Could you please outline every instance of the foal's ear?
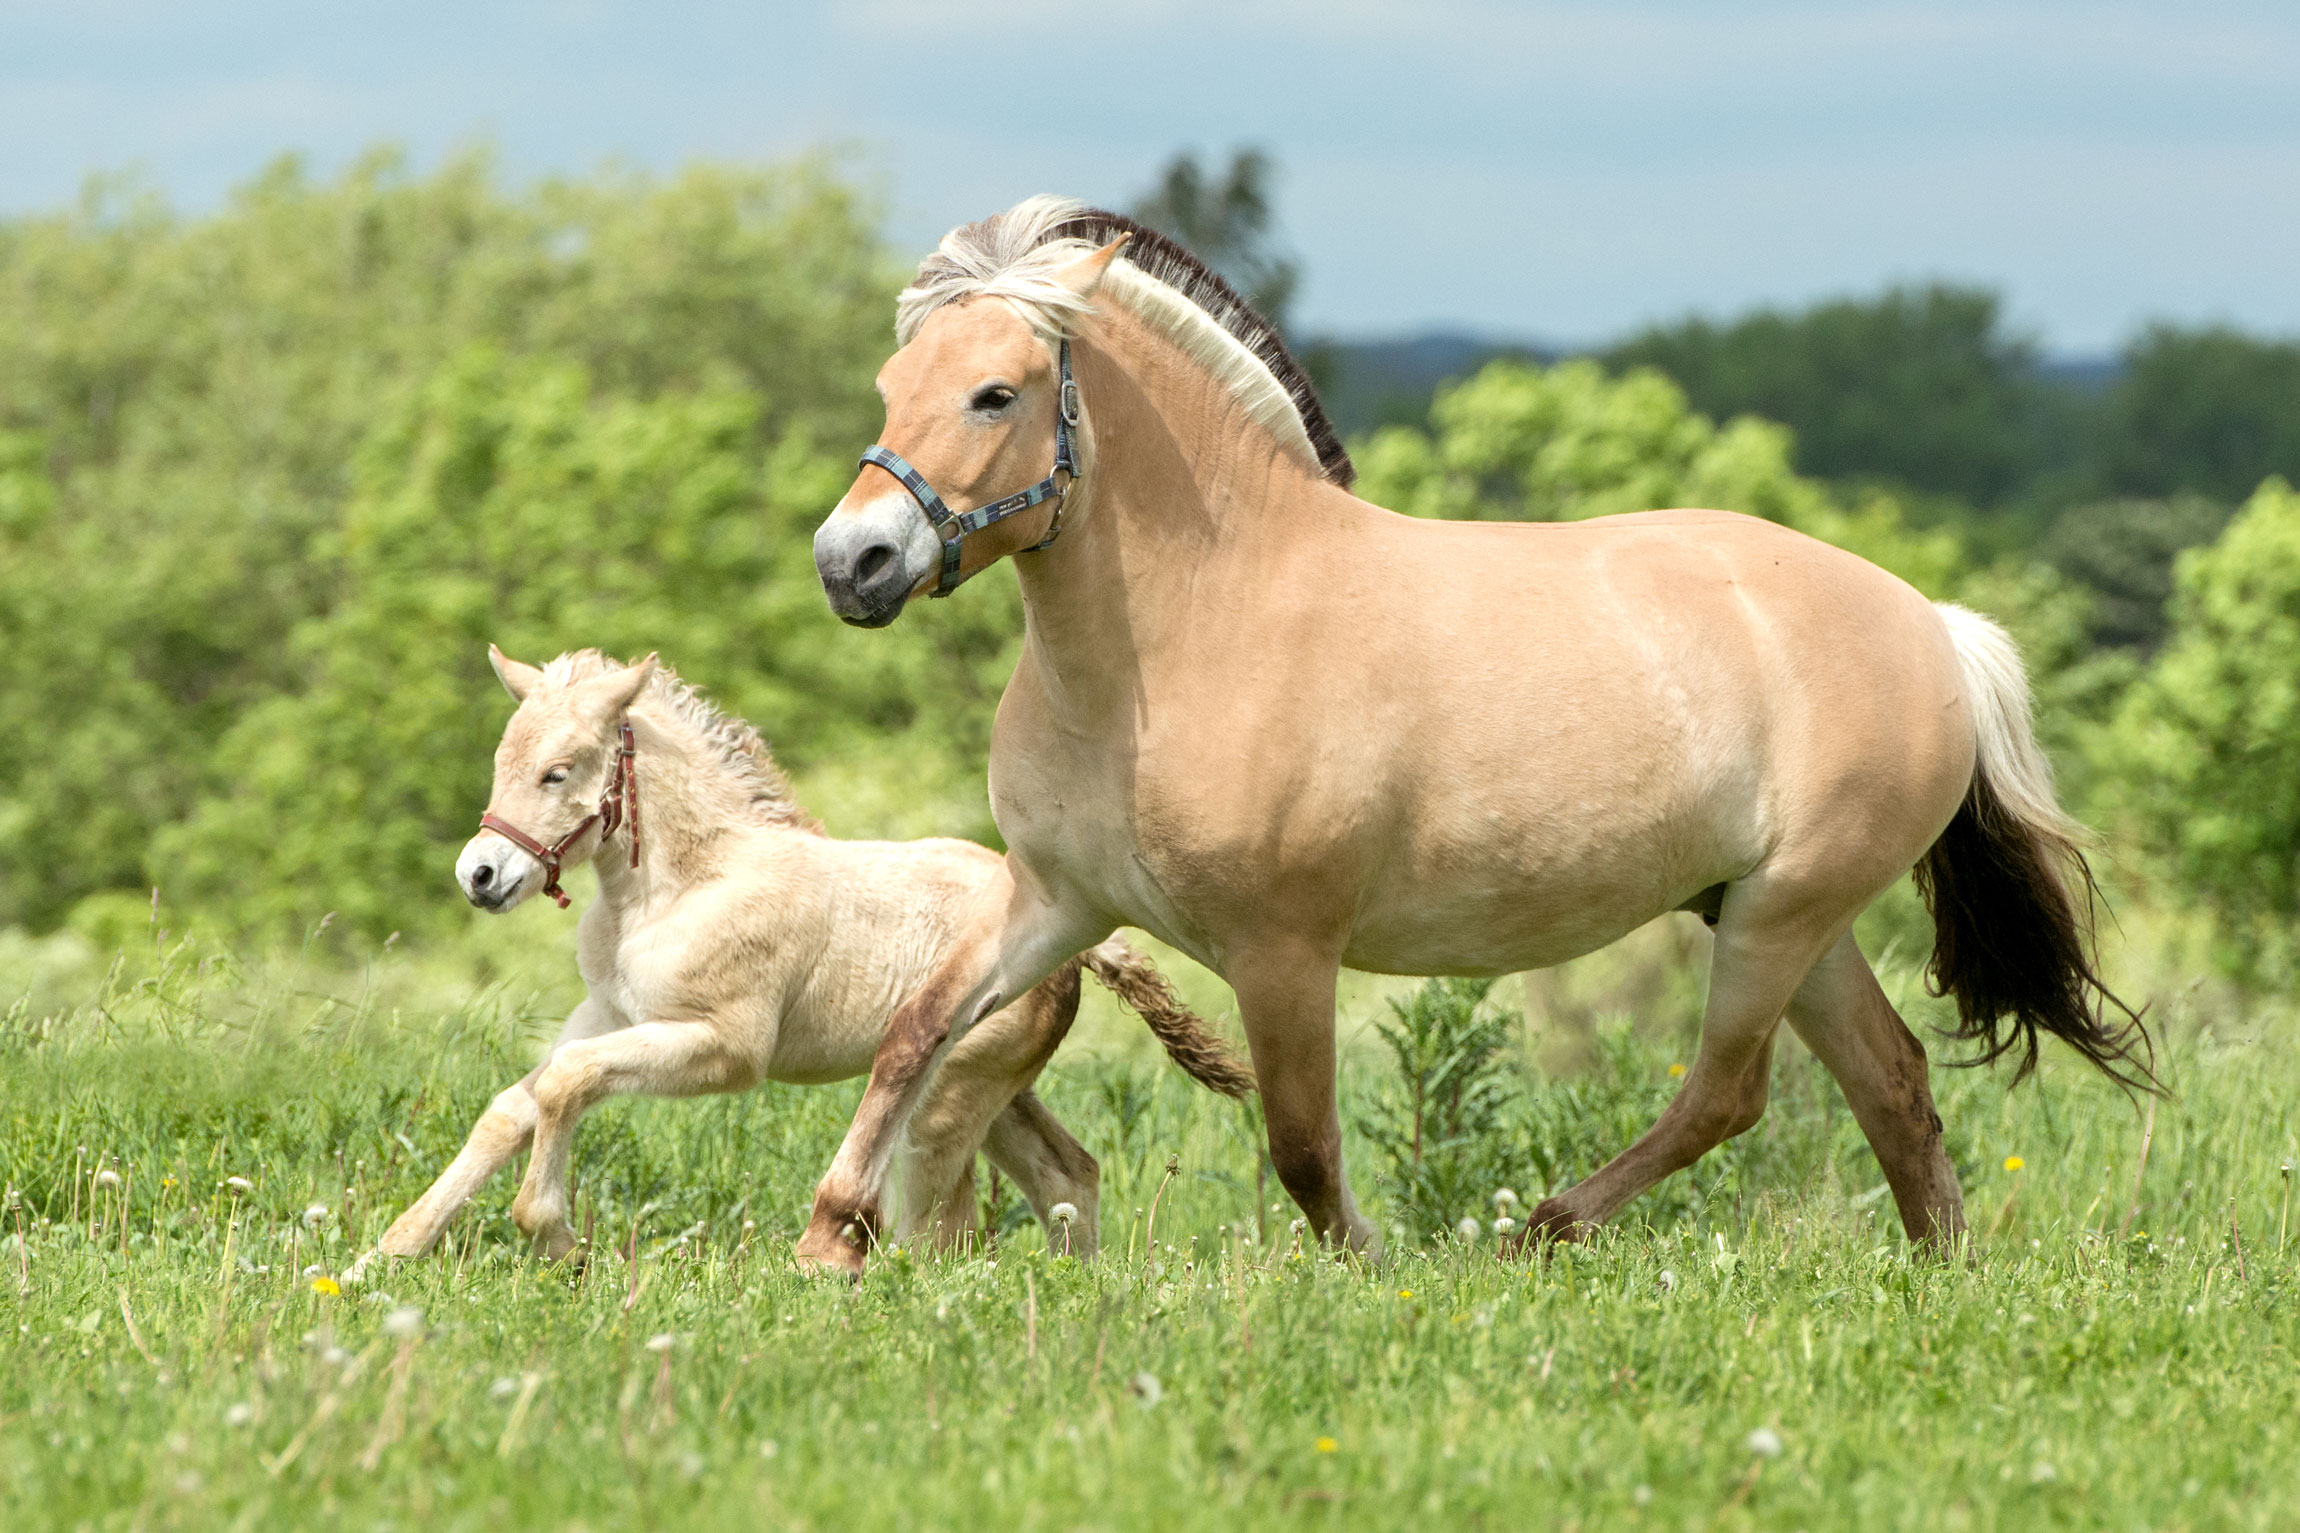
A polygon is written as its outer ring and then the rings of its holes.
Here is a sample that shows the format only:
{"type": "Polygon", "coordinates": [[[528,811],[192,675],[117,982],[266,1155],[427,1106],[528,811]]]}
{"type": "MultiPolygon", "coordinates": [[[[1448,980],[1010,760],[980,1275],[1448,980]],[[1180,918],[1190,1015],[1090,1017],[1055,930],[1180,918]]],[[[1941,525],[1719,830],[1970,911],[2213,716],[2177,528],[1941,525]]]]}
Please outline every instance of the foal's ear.
{"type": "Polygon", "coordinates": [[[542,677],[542,672],[539,668],[511,659],[490,643],[489,656],[492,667],[509,694],[517,701],[523,702],[542,677]]]}
{"type": "Polygon", "coordinates": [[[1121,233],[1107,245],[1079,259],[1056,274],[1056,280],[1083,298],[1093,297],[1111,266],[1131,239],[1131,233],[1121,233]]]}
{"type": "Polygon", "coordinates": [[[647,685],[658,665],[658,654],[652,652],[641,661],[596,679],[588,685],[595,690],[591,699],[610,717],[619,718],[625,713],[647,685]]]}

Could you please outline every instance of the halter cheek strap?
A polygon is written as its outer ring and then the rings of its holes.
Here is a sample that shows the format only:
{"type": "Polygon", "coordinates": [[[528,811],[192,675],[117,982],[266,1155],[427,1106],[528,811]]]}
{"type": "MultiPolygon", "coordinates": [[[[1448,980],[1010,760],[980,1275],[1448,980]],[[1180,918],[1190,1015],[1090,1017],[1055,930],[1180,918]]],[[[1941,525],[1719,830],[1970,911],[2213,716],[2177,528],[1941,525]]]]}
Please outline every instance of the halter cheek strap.
{"type": "Polygon", "coordinates": [[[567,851],[596,824],[599,828],[602,845],[625,822],[630,826],[630,867],[637,868],[640,854],[640,828],[637,786],[635,736],[627,720],[619,726],[620,745],[596,810],[556,842],[547,846],[491,812],[482,815],[480,828],[495,832],[539,860],[547,876],[542,892],[554,899],[562,910],[572,902],[560,886],[560,870],[567,851]]]}
{"type": "Polygon", "coordinates": [[[960,573],[962,541],[968,535],[1052,499],[1056,510],[1045,538],[1023,551],[1039,551],[1051,545],[1060,534],[1067,490],[1080,477],[1073,448],[1073,432],[1081,420],[1080,396],[1072,374],[1069,340],[1059,344],[1058,359],[1060,381],[1054,466],[1048,476],[1025,490],[964,513],[953,513],[924,476],[897,453],[875,443],[861,454],[857,464],[878,466],[894,476],[914,498],[942,541],[940,576],[933,597],[946,597],[968,578],[960,573]]]}

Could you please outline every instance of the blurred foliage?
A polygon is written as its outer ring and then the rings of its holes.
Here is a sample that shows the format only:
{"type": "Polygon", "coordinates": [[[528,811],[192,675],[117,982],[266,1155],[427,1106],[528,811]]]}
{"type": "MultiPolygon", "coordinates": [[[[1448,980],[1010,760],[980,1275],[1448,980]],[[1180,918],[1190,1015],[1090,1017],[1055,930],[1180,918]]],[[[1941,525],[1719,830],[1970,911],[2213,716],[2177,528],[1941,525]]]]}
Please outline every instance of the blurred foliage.
{"type": "Polygon", "coordinates": [[[2283,480],[2271,480],[2256,493],[2215,543],[2180,556],[2169,637],[2151,668],[2091,742],[2105,805],[2125,829],[2188,891],[2223,918],[2222,961],[2242,973],[2288,958],[2290,922],[2300,913],[2300,604],[2300,496],[2283,480]]]}
{"type": "Polygon", "coordinates": [[[2219,326],[2190,330],[2161,325],[2150,328],[2127,350],[2123,372],[2108,399],[2103,451],[2106,481],[2116,492],[2166,498],[2186,491],[2234,504],[2272,474],[2300,483],[2300,341],[2272,342],[2219,326]]]}
{"type": "Polygon", "coordinates": [[[2165,607],[2172,593],[2174,564],[2179,552],[2214,539],[2230,517],[2226,506],[2202,496],[2184,493],[2165,500],[2123,499],[2075,506],[2059,515],[2036,544],[2036,556],[2095,594],[2089,630],[2095,643],[2152,652],[2163,639],[2169,621],[2165,607]]]}
{"type": "Polygon", "coordinates": [[[1986,506],[2014,491],[2051,433],[2043,399],[2033,384],[2034,348],[2001,332],[1999,298],[1985,289],[1933,285],[1892,288],[1876,300],[1828,302],[1795,314],[1766,310],[1723,325],[1698,318],[1647,330],[1604,354],[1613,369],[1657,368],[1677,380],[1700,411],[1720,419],[1750,414],[1787,424],[1796,435],[1796,462],[1804,472],[1831,478],[1874,478],[1952,494],[1986,506]]]}
{"type": "Polygon", "coordinates": [[[100,185],[71,213],[0,223],[0,730],[25,743],[0,770],[0,923],[52,927],[89,894],[182,876],[235,924],[281,927],[356,904],[361,928],[399,928],[422,856],[478,809],[500,705],[475,683],[484,639],[546,653],[581,643],[670,648],[705,685],[750,684],[728,698],[786,736],[801,764],[868,729],[890,729],[909,804],[864,805],[865,827],[987,830],[978,775],[962,793],[957,761],[978,760],[1001,649],[1019,625],[1011,590],[897,636],[809,647],[834,632],[795,534],[838,492],[847,448],[877,427],[871,384],[900,276],[877,241],[874,210],[822,162],[762,170],[694,167],[666,180],[617,173],[505,191],[479,155],[419,177],[380,153],[325,185],[283,160],[211,218],[179,219],[150,200],[100,185]]]}

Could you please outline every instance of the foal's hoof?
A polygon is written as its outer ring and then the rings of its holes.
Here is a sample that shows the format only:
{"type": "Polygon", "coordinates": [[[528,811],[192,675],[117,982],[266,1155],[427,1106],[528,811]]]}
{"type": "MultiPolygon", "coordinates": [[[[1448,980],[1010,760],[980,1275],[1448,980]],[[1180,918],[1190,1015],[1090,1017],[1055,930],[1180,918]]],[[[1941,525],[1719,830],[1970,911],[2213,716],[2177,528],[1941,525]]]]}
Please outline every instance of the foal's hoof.
{"type": "Polygon", "coordinates": [[[864,1269],[866,1233],[859,1221],[830,1219],[817,1215],[797,1242],[794,1253],[801,1270],[858,1279],[864,1269]]]}

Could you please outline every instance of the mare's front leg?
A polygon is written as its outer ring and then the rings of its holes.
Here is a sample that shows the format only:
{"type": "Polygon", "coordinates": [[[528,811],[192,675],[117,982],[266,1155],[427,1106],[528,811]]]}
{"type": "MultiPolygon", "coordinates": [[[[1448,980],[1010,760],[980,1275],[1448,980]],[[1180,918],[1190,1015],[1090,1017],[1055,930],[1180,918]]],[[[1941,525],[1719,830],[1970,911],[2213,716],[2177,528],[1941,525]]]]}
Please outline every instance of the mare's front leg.
{"type": "Polygon", "coordinates": [[[1004,890],[978,908],[988,912],[957,937],[942,964],[888,1020],[863,1097],[833,1163],[819,1185],[810,1220],[795,1249],[801,1264],[858,1275],[882,1225],[882,1209],[891,1163],[934,1076],[951,1049],[972,1027],[1039,983],[1063,961],[1108,936],[1110,931],[1066,912],[1009,872],[1004,890]]]}
{"type": "MultiPolygon", "coordinates": [[[[483,1185],[525,1150],[537,1122],[537,1104],[532,1090],[546,1067],[540,1064],[523,1079],[497,1095],[474,1126],[465,1145],[427,1191],[392,1223],[375,1249],[359,1259],[345,1275],[354,1280],[361,1278],[376,1258],[414,1258],[430,1252],[453,1219],[483,1185]]],[[[588,999],[571,1013],[553,1049],[607,1032],[616,1025],[609,1011],[588,999]]]]}
{"type": "Polygon", "coordinates": [[[582,1114],[598,1102],[615,1094],[686,1096],[745,1089],[759,1078],[756,1059],[728,1043],[716,1022],[650,1022],[568,1046],[556,1052],[537,1078],[532,1092],[537,1106],[533,1156],[511,1214],[540,1254],[555,1260],[566,1257],[579,1243],[569,1219],[568,1170],[573,1131],[582,1114]]]}
{"type": "Polygon", "coordinates": [[[1306,944],[1286,942],[1244,949],[1224,966],[1239,1001],[1263,1107],[1269,1151],[1278,1176],[1321,1240],[1379,1259],[1380,1231],[1357,1210],[1345,1177],[1336,1084],[1335,1001],[1338,959],[1328,951],[1306,944]]]}

